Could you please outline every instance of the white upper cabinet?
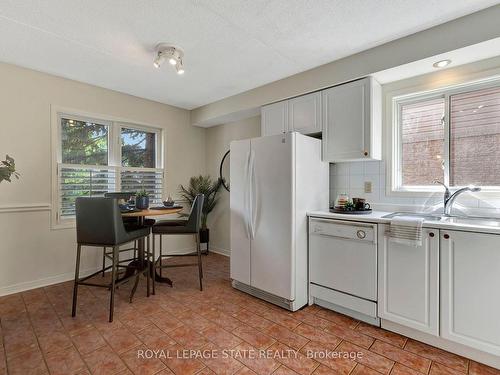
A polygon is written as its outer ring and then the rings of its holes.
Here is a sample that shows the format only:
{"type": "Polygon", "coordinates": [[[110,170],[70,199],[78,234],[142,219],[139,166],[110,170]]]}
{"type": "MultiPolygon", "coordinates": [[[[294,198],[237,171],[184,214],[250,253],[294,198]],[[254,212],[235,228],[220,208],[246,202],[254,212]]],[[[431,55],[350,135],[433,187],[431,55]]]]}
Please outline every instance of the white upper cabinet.
{"type": "Polygon", "coordinates": [[[352,161],[357,160],[381,159],[382,138],[381,125],[381,87],[371,76],[322,91],[323,135],[323,160],[330,162],[352,161]]]}
{"type": "Polygon", "coordinates": [[[304,134],[311,134],[320,133],[322,130],[321,98],[321,92],[316,92],[287,100],[267,105],[261,108],[261,135],[266,136],[295,131],[304,134]]]}
{"type": "Polygon", "coordinates": [[[363,160],[380,160],[382,147],[381,110],[381,87],[371,76],[318,92],[316,92],[261,107],[261,135],[266,136],[295,131],[308,135],[322,133],[323,155],[323,161],[332,162],[363,160]]]}
{"type": "Polygon", "coordinates": [[[393,242],[386,233],[390,225],[379,225],[378,276],[378,313],[379,317],[435,336],[439,336],[439,230],[423,228],[422,245],[417,247],[410,245],[393,242]]]}
{"type": "Polygon", "coordinates": [[[500,235],[454,231],[441,231],[441,336],[447,339],[500,357],[500,235]]]}
{"type": "Polygon", "coordinates": [[[261,107],[261,135],[264,136],[275,135],[284,133],[288,131],[288,101],[283,101],[271,104],[261,107]]]}
{"type": "Polygon", "coordinates": [[[295,131],[304,134],[310,134],[322,132],[321,100],[321,92],[316,92],[288,100],[288,131],[295,131]]]}

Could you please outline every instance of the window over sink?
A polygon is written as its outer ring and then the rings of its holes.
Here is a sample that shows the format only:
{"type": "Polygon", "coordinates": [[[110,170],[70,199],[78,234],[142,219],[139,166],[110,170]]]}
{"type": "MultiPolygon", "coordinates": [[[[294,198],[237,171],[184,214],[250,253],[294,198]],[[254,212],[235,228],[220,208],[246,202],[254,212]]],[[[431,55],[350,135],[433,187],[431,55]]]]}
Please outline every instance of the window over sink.
{"type": "Polygon", "coordinates": [[[392,162],[392,191],[401,192],[427,192],[441,190],[433,182],[438,180],[452,187],[474,185],[482,187],[484,191],[500,192],[500,80],[491,80],[487,82],[476,83],[427,92],[414,93],[392,98],[393,127],[392,162]]]}

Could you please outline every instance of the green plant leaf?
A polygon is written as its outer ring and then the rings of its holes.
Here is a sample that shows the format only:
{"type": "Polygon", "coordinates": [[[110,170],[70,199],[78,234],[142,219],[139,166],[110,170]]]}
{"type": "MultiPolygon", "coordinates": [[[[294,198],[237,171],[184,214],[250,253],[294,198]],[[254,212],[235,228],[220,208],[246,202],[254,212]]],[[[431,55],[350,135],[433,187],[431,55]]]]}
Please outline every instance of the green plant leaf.
{"type": "Polygon", "coordinates": [[[212,212],[218,202],[217,194],[222,184],[220,178],[214,181],[209,175],[201,176],[194,176],[190,178],[188,186],[186,187],[182,185],[179,186],[179,195],[192,205],[192,204],[197,194],[204,194],[205,198],[202,213],[202,227],[206,229],[206,225],[209,213],[212,212]]]}

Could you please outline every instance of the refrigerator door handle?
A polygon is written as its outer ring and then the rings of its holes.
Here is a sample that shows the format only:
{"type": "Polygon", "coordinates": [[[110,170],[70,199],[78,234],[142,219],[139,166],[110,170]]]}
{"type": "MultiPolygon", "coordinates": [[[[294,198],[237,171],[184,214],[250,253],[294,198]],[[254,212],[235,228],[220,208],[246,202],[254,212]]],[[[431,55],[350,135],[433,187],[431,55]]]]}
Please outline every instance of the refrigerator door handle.
{"type": "Polygon", "coordinates": [[[251,238],[250,223],[250,218],[249,220],[250,212],[249,214],[250,208],[250,167],[250,150],[247,154],[244,169],[244,194],[243,192],[244,198],[244,224],[247,238],[251,238]]]}
{"type": "Polygon", "coordinates": [[[251,155],[250,171],[251,179],[250,183],[251,189],[250,187],[251,195],[251,213],[250,220],[251,224],[250,228],[251,228],[252,239],[256,238],[255,237],[256,226],[257,214],[257,187],[256,183],[255,164],[255,155],[253,149],[251,155]]]}

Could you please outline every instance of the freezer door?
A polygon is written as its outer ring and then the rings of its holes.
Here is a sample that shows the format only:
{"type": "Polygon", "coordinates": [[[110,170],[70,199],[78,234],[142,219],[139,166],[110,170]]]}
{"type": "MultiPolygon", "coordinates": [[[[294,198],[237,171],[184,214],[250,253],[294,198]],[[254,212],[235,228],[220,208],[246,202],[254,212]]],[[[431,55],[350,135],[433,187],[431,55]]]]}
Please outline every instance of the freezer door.
{"type": "Polygon", "coordinates": [[[248,226],[249,222],[249,209],[248,205],[249,183],[248,166],[250,151],[250,141],[247,140],[231,142],[230,149],[230,237],[231,246],[230,267],[230,277],[235,280],[250,285],[250,265],[251,247],[249,230],[248,226]]]}
{"type": "Polygon", "coordinates": [[[290,300],[295,300],[295,289],[294,278],[295,274],[293,238],[292,234],[293,212],[292,202],[293,186],[293,144],[295,136],[292,132],[288,134],[264,137],[251,140],[250,176],[251,194],[250,200],[251,208],[251,233],[252,239],[251,248],[251,286],[290,300]]]}

